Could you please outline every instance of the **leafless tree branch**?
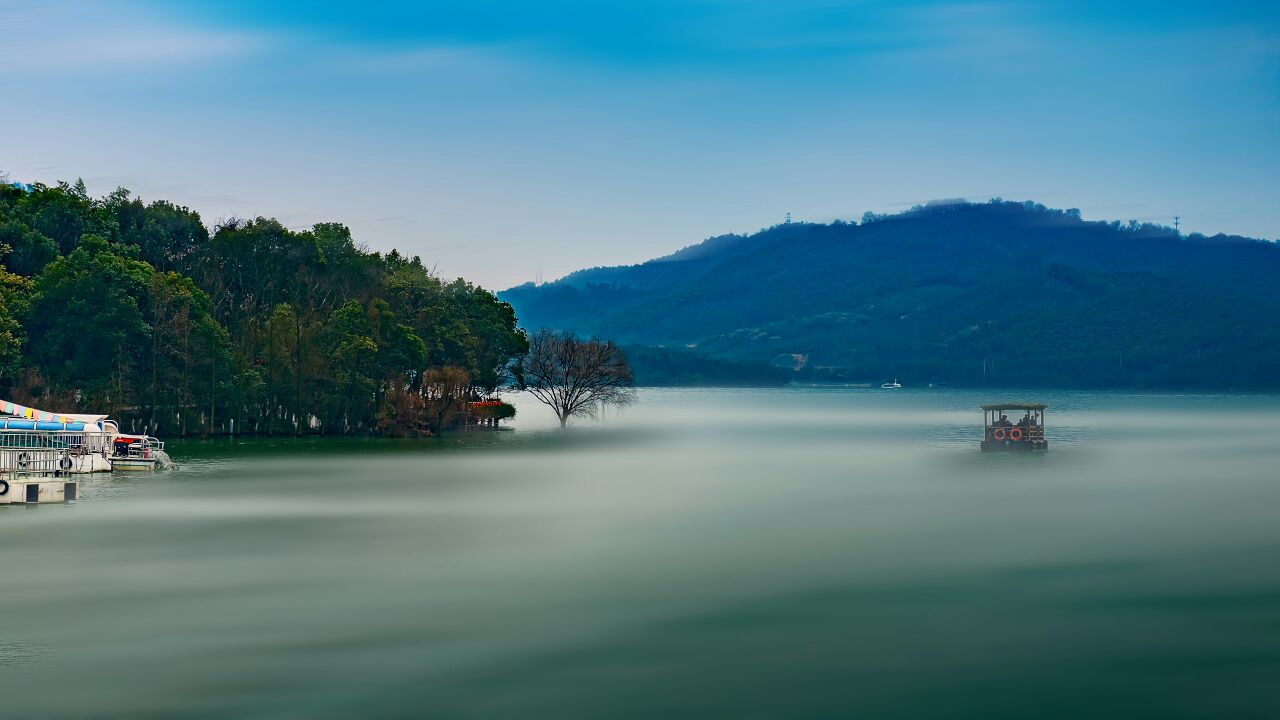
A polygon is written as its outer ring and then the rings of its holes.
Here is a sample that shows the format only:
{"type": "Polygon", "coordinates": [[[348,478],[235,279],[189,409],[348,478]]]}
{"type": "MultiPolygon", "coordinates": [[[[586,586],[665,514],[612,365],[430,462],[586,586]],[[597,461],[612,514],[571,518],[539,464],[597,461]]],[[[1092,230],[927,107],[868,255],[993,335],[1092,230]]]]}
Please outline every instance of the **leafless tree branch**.
{"type": "Polygon", "coordinates": [[[562,427],[574,416],[593,416],[596,408],[604,405],[623,406],[633,401],[632,372],[623,351],[611,341],[581,340],[571,333],[559,333],[544,329],[534,334],[530,340],[529,350],[515,370],[517,384],[556,412],[562,427]]]}

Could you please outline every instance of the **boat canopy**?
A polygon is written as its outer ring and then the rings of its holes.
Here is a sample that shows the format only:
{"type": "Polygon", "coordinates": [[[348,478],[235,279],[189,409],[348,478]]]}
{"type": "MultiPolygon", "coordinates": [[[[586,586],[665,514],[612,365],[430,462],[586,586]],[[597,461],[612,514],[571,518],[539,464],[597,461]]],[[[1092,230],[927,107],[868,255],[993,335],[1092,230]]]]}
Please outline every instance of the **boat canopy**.
{"type": "Polygon", "coordinates": [[[108,415],[90,414],[69,413],[59,415],[66,418],[68,422],[83,422],[92,425],[100,425],[102,421],[107,419],[108,415]]]}
{"type": "Polygon", "coordinates": [[[86,424],[82,422],[61,422],[43,421],[15,418],[0,418],[0,430],[29,430],[48,431],[85,432],[86,424]]]}
{"type": "Polygon", "coordinates": [[[1007,403],[985,404],[980,406],[984,411],[1009,410],[1042,411],[1047,409],[1047,404],[1039,403],[1015,403],[1007,403]]]}
{"type": "Polygon", "coordinates": [[[5,416],[19,419],[32,420],[39,422],[64,423],[80,423],[101,426],[101,422],[106,419],[107,415],[64,413],[56,413],[40,410],[4,400],[0,400],[0,420],[5,416]]]}

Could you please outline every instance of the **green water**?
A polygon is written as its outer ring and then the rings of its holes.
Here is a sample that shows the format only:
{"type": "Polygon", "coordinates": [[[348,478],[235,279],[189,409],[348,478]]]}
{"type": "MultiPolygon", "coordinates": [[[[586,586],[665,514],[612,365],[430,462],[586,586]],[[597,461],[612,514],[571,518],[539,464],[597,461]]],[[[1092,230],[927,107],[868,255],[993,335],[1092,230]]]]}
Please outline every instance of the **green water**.
{"type": "Polygon", "coordinates": [[[1280,691],[1280,399],[1266,397],[797,389],[768,391],[646,390],[627,412],[562,434],[548,412],[521,399],[514,431],[473,433],[439,440],[171,442],[177,472],[89,479],[74,505],[0,508],[0,718],[54,718],[870,718],[1276,717],[1280,691]],[[1004,398],[1047,400],[1050,453],[1035,457],[978,454],[979,402],[1004,398]]]}

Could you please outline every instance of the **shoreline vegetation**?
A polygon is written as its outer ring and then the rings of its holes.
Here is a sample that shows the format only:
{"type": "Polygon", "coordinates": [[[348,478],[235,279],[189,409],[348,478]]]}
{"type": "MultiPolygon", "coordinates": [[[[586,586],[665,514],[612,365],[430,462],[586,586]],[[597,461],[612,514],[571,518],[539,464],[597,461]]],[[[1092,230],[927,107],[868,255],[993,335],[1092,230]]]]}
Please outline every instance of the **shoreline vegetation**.
{"type": "Polygon", "coordinates": [[[553,283],[517,287],[498,295],[461,280],[437,278],[418,257],[369,251],[338,222],[293,231],[272,218],[230,219],[208,227],[195,211],[161,200],[145,203],[123,188],[93,199],[80,181],[49,186],[0,183],[0,395],[30,406],[109,413],[130,430],[171,435],[374,435],[416,437],[467,426],[494,427],[516,412],[497,392],[521,385],[519,369],[530,348],[524,325],[601,338],[626,362],[627,387],[875,386],[894,375],[913,387],[1262,390],[1277,388],[1273,361],[1279,356],[1280,298],[1272,285],[1280,256],[1275,244],[1243,238],[1181,236],[1162,226],[1083,222],[1075,211],[1053,211],[1031,203],[943,204],[851,223],[781,225],[752,236],[724,236],[642,265],[581,271],[553,283]],[[725,302],[734,297],[773,321],[759,329],[714,333],[725,302]],[[675,302],[690,309],[667,320],[648,317],[675,302]],[[939,276],[937,265],[960,260],[973,267],[939,276]],[[781,274],[773,284],[753,280],[765,265],[781,274]],[[569,309],[603,308],[603,316],[575,316],[569,309]],[[805,292],[786,286],[794,264],[805,292]],[[895,275],[874,268],[881,261],[902,269],[895,275]],[[1013,244],[1006,238],[1020,227],[1027,235],[1013,244]],[[839,302],[845,311],[828,313],[822,304],[839,302]],[[830,269],[822,275],[807,268],[814,261],[830,269]],[[1146,256],[1144,272],[1126,268],[1146,256]],[[1003,256],[1015,266],[995,267],[1003,256]]]}
{"type": "Polygon", "coordinates": [[[510,305],[469,282],[438,278],[416,257],[374,252],[356,243],[345,225],[325,222],[297,232],[270,218],[230,219],[208,229],[197,212],[162,200],[145,203],[122,188],[102,198],[90,198],[82,181],[55,185],[0,185],[0,394],[26,405],[109,414],[130,430],[173,436],[345,434],[424,436],[463,426],[492,426],[515,410],[495,397],[510,367],[529,346],[510,305]]]}

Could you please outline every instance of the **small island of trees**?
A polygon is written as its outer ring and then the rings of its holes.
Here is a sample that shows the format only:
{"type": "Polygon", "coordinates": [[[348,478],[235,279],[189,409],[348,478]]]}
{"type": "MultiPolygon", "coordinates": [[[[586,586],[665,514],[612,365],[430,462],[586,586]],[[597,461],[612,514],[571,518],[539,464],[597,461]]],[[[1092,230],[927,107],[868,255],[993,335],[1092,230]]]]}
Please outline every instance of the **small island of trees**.
{"type": "Polygon", "coordinates": [[[437,278],[417,257],[368,251],[341,224],[325,223],[297,232],[270,218],[225,221],[210,229],[194,211],[162,200],[145,203],[122,188],[102,198],[90,198],[83,183],[19,186],[3,182],[0,191],[0,395],[32,406],[111,414],[128,427],[166,434],[347,434],[426,435],[463,424],[491,424],[512,413],[492,399],[507,371],[529,348],[511,306],[470,282],[437,278]]]}

